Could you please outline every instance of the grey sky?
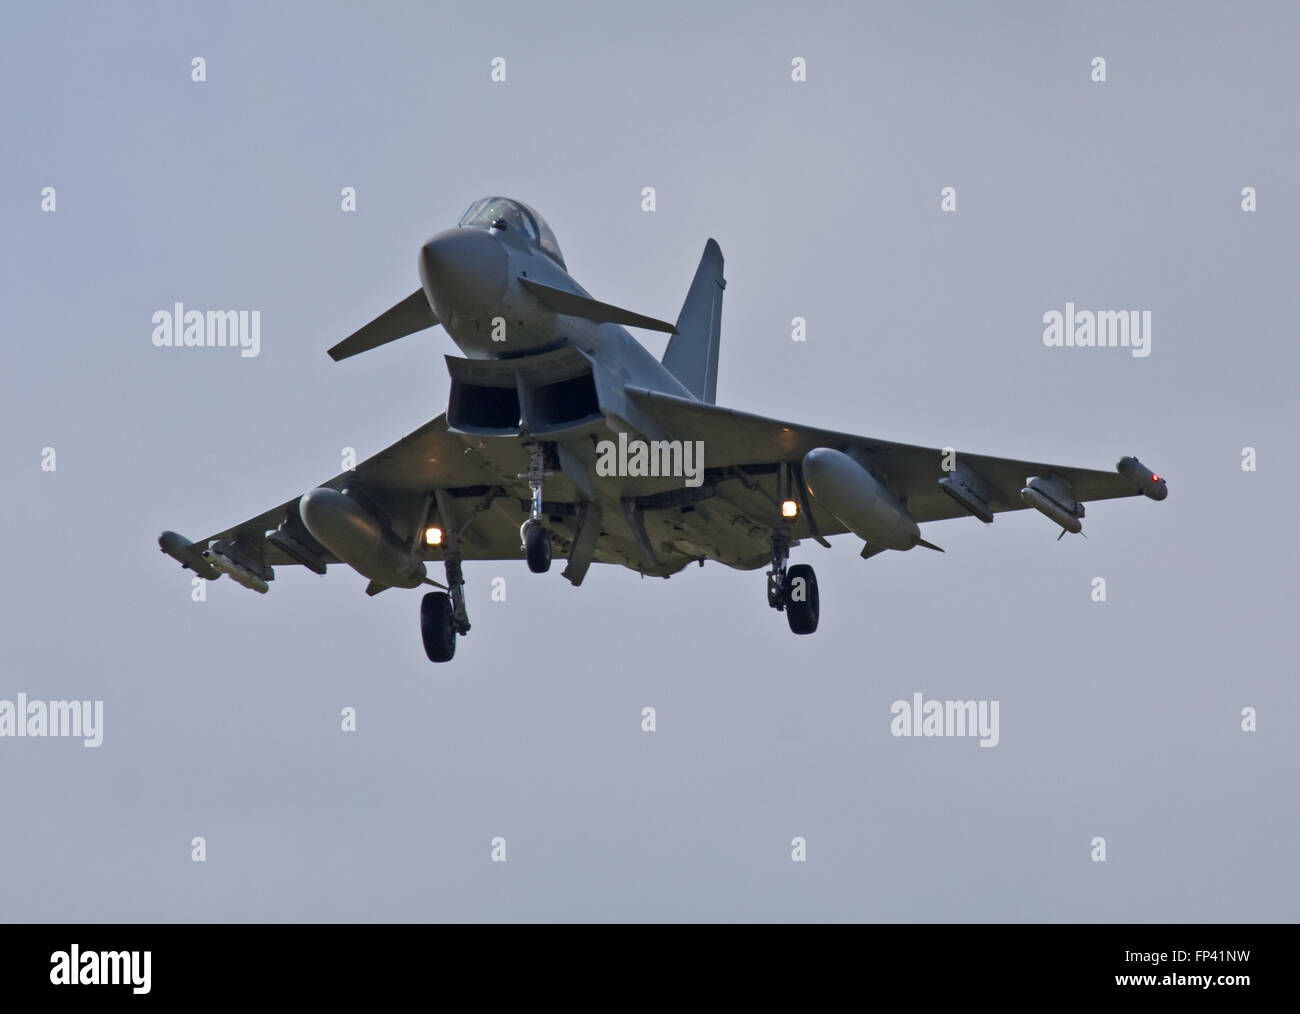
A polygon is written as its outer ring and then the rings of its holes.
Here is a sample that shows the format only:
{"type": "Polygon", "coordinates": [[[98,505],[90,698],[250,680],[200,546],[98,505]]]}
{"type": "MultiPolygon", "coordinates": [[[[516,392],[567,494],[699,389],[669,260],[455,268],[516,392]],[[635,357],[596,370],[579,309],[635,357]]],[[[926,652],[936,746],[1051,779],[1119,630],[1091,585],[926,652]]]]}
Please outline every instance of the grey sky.
{"type": "Polygon", "coordinates": [[[494,4],[132,4],[13,8],[0,41],[6,361],[0,384],[6,474],[2,697],[103,699],[104,744],[0,738],[0,918],[8,920],[1297,920],[1296,855],[1296,436],[1297,10],[1294,4],[844,5],[494,4]],[[764,604],[763,574],[694,567],[665,582],[597,566],[581,589],[513,563],[466,565],[472,630],[448,667],[424,660],[412,592],[365,597],[358,574],[282,568],[266,597],[221,580],[192,603],[187,576],[153,542],[164,527],[198,538],[264,510],[339,472],[343,446],[366,458],[445,409],[450,339],[438,329],[336,365],[323,350],[415,288],[418,245],[485,193],[516,195],[547,216],[575,276],[599,299],[673,320],[708,236],[728,258],[718,402],[731,407],[893,440],[1103,469],[1132,453],[1169,477],[1170,498],[1090,504],[1082,540],[1030,512],[925,527],[947,553],[890,553],[862,562],[852,536],[794,550],[821,578],[821,630],[800,639],[764,604]],[[173,304],[262,310],[262,355],[152,347],[150,316],[173,304]],[[1043,347],[1041,315],[1065,305],[1153,311],[1153,354],[1043,347]],[[1002,741],[893,738],[889,705],[919,690],[929,698],[999,699],[1002,741]],[[357,187],[358,212],[339,211],[341,187],[357,187]],[[939,212],[942,187],[957,188],[957,213],[939,212]],[[192,836],[207,838],[208,862],[190,862],[192,836]],[[508,863],[488,859],[495,835],[508,839],[508,863]],[[339,731],[342,707],[357,708],[358,732],[339,731]],[[808,319],[807,343],[789,340],[793,316],[808,319]],[[1108,602],[1089,601],[1093,576],[1106,577],[1108,602]],[[793,836],[807,838],[808,862],[790,862],[793,836]],[[639,731],[645,705],[658,709],[658,732],[639,731]],[[1107,83],[1090,82],[1092,57],[1106,57],[1107,83]],[[1242,187],[1257,187],[1258,212],[1242,213],[1242,187]],[[1258,709],[1258,733],[1239,730],[1245,706],[1258,709]],[[789,80],[794,56],[808,60],[807,83],[789,80]],[[642,187],[656,187],[658,211],[640,211],[642,187]],[[1258,449],[1258,472],[1242,472],[1242,447],[1258,449]],[[57,187],[57,212],[39,210],[44,186],[57,187]],[[507,578],[507,602],[488,599],[495,575],[507,578]],[[1107,838],[1107,862],[1088,858],[1095,835],[1107,838]],[[193,56],[207,59],[207,81],[189,80],[193,56]],[[507,82],[489,81],[495,56],[507,59],[507,82]]]}

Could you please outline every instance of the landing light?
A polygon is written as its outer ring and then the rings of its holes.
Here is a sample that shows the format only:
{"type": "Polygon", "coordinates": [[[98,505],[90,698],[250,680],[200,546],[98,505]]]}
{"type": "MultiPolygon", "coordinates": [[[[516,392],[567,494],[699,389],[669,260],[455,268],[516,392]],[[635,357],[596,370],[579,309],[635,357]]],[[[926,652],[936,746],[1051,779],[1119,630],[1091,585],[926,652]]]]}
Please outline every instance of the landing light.
{"type": "Polygon", "coordinates": [[[799,509],[798,503],[793,500],[785,500],[782,504],[781,510],[783,517],[788,519],[797,517],[799,509]]]}
{"type": "Polygon", "coordinates": [[[425,536],[426,544],[433,546],[441,545],[443,535],[442,530],[437,527],[430,527],[426,531],[425,536]]]}

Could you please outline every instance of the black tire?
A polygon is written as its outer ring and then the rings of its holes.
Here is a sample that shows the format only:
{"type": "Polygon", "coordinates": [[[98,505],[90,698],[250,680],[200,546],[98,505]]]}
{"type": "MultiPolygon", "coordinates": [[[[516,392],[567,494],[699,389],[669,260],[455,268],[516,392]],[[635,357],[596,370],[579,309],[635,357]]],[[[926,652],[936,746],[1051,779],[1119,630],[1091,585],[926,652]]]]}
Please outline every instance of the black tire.
{"type": "Polygon", "coordinates": [[[433,592],[425,595],[422,600],[420,613],[422,638],[426,654],[430,661],[437,663],[450,661],[455,654],[456,636],[453,624],[453,610],[449,594],[442,592],[433,592]]]}
{"type": "Polygon", "coordinates": [[[817,630],[819,618],[819,595],[815,574],[811,566],[802,564],[790,567],[787,572],[784,590],[785,611],[790,628],[793,633],[801,635],[811,634],[817,630]]]}
{"type": "Polygon", "coordinates": [[[544,573],[549,570],[552,557],[552,550],[549,532],[540,524],[530,521],[525,527],[524,532],[525,554],[530,571],[534,573],[544,573]]]}

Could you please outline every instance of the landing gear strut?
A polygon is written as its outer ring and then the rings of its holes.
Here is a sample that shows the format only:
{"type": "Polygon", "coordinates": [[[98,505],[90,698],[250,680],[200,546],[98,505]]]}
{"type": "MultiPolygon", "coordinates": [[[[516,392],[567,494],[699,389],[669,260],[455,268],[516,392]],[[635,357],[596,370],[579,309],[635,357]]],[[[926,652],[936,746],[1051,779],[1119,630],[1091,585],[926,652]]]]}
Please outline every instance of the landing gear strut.
{"type": "Polygon", "coordinates": [[[789,542],[787,534],[779,529],[773,532],[771,554],[771,568],[767,573],[767,596],[769,606],[781,612],[784,608],[784,589],[789,549],[789,542]]]}
{"type": "Polygon", "coordinates": [[[552,554],[550,535],[542,523],[543,505],[543,481],[550,473],[546,471],[543,444],[534,442],[526,445],[529,455],[529,471],[518,476],[528,480],[531,494],[530,518],[521,526],[520,535],[522,546],[530,571],[534,573],[543,573],[549,570],[552,554]]]}
{"type": "Polygon", "coordinates": [[[804,564],[787,567],[789,551],[789,537],[783,526],[773,532],[771,568],[767,573],[767,590],[768,604],[776,610],[785,612],[790,629],[796,634],[810,634],[816,631],[819,619],[819,596],[815,574],[811,566],[804,564]]]}

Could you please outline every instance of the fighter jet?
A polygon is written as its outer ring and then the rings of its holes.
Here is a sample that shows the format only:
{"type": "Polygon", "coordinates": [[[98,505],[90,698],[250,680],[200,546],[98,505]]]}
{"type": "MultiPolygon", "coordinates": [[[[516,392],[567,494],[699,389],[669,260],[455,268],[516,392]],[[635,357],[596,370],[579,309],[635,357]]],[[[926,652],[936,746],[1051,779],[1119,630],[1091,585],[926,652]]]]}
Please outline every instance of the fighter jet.
{"type": "Polygon", "coordinates": [[[1140,495],[1165,500],[1167,482],[1129,455],[1110,472],[898,444],[739,412],[715,405],[724,281],[722,250],[709,239],[674,325],[596,300],[571,277],[551,228],[531,207],[517,200],[491,196],[472,203],[456,227],[435,235],[418,251],[419,288],[328,351],[337,362],[440,324],[464,355],[445,357],[450,380],[447,411],[355,468],[254,517],[195,543],[169,530],[159,537],[161,550],[206,580],[224,576],[264,594],[277,566],[301,565],[323,576],[330,565],[345,564],[368,580],[366,593],[434,586],[421,601],[420,621],[424,650],[432,662],[448,662],[469,628],[462,560],[526,560],[530,572],[546,573],[554,555],[567,560],[562,577],[579,586],[594,561],[664,578],[706,559],[745,571],[766,567],[766,600],[802,636],[818,629],[819,595],[812,566],[788,564],[791,550],[847,532],[862,540],[861,556],[938,546],[922,538],[919,524],[969,516],[989,525],[1000,512],[1034,507],[1066,532],[1080,533],[1085,501],[1140,495]],[[659,362],[626,328],[648,329],[672,335],[659,362]],[[427,573],[441,561],[444,583],[427,573]]]}

